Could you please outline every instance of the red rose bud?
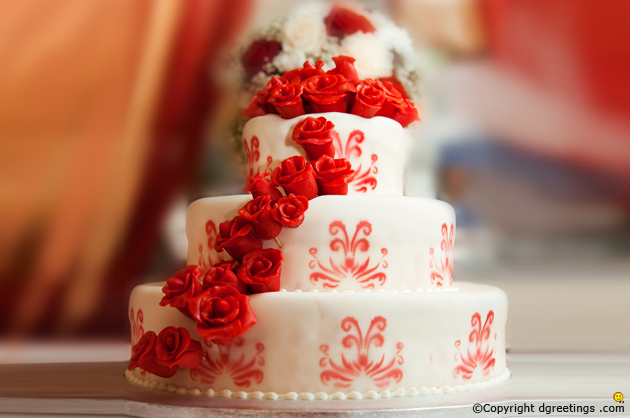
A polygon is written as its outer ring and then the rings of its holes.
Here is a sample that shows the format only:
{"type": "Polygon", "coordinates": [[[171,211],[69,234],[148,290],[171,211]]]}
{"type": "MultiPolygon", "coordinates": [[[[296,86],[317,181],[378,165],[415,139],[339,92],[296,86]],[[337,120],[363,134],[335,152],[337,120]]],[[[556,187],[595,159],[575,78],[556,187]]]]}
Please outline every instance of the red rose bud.
{"type": "Polygon", "coordinates": [[[308,207],[308,199],[303,196],[297,196],[290,194],[289,196],[281,198],[273,207],[273,217],[284,226],[292,228],[296,228],[300,226],[304,220],[304,214],[308,207]]]}
{"type": "Polygon", "coordinates": [[[223,261],[213,265],[206,274],[203,281],[203,289],[214,286],[231,286],[237,289],[241,293],[245,294],[247,291],[246,285],[237,277],[238,264],[233,260],[228,261],[223,261]]]}
{"type": "Polygon", "coordinates": [[[256,293],[275,292],[280,290],[280,284],[281,266],[283,259],[282,251],[274,249],[262,249],[252,251],[243,257],[243,262],[238,272],[238,276],[243,282],[247,284],[250,293],[256,293]]]}
{"type": "Polygon", "coordinates": [[[319,187],[319,195],[347,195],[348,191],[348,185],[354,178],[354,172],[349,161],[345,158],[337,159],[333,159],[324,155],[312,164],[315,172],[317,183],[319,187]]]}
{"type": "Polygon", "coordinates": [[[355,68],[354,63],[357,59],[347,56],[338,56],[332,58],[336,65],[336,68],[327,72],[327,74],[339,74],[343,76],[351,83],[355,85],[359,83],[359,78],[357,72],[355,68]]]}
{"type": "Polygon", "coordinates": [[[170,368],[175,367],[180,367],[186,369],[193,369],[197,367],[201,364],[203,357],[203,351],[200,343],[192,339],[188,331],[182,327],[177,328],[170,326],[163,329],[157,337],[155,345],[156,359],[157,363],[170,368]]]}
{"type": "Polygon", "coordinates": [[[311,113],[337,112],[346,113],[346,97],[351,93],[356,91],[355,86],[339,74],[323,74],[310,77],[304,83],[304,90],[303,97],[309,102],[311,113]]]}
{"type": "Polygon", "coordinates": [[[314,66],[310,61],[305,61],[303,68],[300,68],[288,71],[283,74],[281,78],[288,81],[292,84],[299,84],[306,79],[310,77],[315,75],[324,74],[325,72],[323,69],[324,63],[322,60],[318,60],[314,66]]]}
{"type": "Polygon", "coordinates": [[[295,126],[292,133],[292,139],[298,144],[302,146],[311,161],[315,160],[324,154],[334,158],[335,152],[333,141],[332,131],[335,125],[324,117],[312,118],[314,117],[307,117],[295,126]]]}
{"type": "Polygon", "coordinates": [[[262,242],[253,233],[252,226],[242,218],[236,215],[232,220],[221,223],[219,229],[219,235],[215,243],[215,250],[220,253],[225,249],[233,259],[240,261],[245,254],[253,249],[262,248],[262,242]]]}
{"type": "Polygon", "coordinates": [[[282,193],[268,180],[265,177],[269,175],[267,172],[262,174],[258,173],[254,176],[249,178],[247,185],[242,191],[246,192],[250,192],[254,198],[258,197],[262,195],[269,195],[272,204],[282,197],[282,193]]]}
{"type": "Polygon", "coordinates": [[[205,340],[221,345],[230,345],[235,338],[243,334],[256,323],[257,319],[251,308],[249,301],[249,296],[241,294],[232,286],[214,286],[208,288],[198,296],[188,301],[189,309],[194,319],[197,323],[197,330],[205,340]]]}
{"type": "Polygon", "coordinates": [[[272,217],[272,210],[270,197],[266,195],[263,195],[249,201],[245,206],[238,211],[239,215],[246,221],[251,224],[256,235],[262,240],[267,240],[275,238],[279,235],[283,226],[272,217]]]}
{"type": "Polygon", "coordinates": [[[342,38],[346,35],[361,31],[365,33],[375,32],[376,28],[372,24],[366,17],[356,13],[344,7],[334,6],[330,13],[324,20],[328,35],[342,38]]]}
{"type": "Polygon", "coordinates": [[[250,78],[262,70],[264,65],[269,62],[280,52],[281,46],[279,42],[271,40],[258,40],[260,41],[253,42],[243,56],[242,61],[245,72],[248,78],[250,78]]]}
{"type": "Polygon", "coordinates": [[[169,367],[159,363],[156,358],[156,343],[157,337],[154,331],[147,331],[141,338],[132,348],[132,353],[129,365],[127,370],[133,370],[137,367],[139,367],[147,372],[163,378],[169,378],[175,375],[178,369],[178,366],[169,367]]]}
{"type": "Polygon", "coordinates": [[[177,274],[166,281],[166,285],[161,289],[165,295],[160,302],[160,306],[164,306],[169,305],[176,308],[190,319],[191,315],[188,311],[187,304],[188,299],[196,296],[203,291],[200,281],[201,273],[199,267],[195,265],[189,265],[184,269],[180,270],[177,274]]]}
{"type": "Polygon", "coordinates": [[[275,88],[281,85],[288,84],[286,80],[280,78],[272,77],[268,82],[264,89],[258,91],[255,97],[251,99],[250,105],[242,111],[242,116],[247,117],[256,117],[271,113],[277,113],[276,107],[268,103],[272,92],[275,88]]]}
{"type": "Polygon", "coordinates": [[[399,79],[394,75],[393,75],[389,77],[379,78],[380,81],[386,83],[384,82],[391,83],[391,84],[401,95],[403,99],[408,99],[409,97],[407,93],[399,79]]]}
{"type": "Polygon", "coordinates": [[[317,184],[315,180],[313,169],[306,161],[304,157],[300,156],[293,156],[282,161],[273,171],[271,177],[271,182],[278,187],[282,187],[287,194],[293,194],[303,196],[310,200],[317,196],[317,184]]]}
{"type": "Polygon", "coordinates": [[[273,105],[283,119],[290,119],[305,114],[305,112],[301,96],[303,91],[302,85],[288,84],[276,86],[272,91],[268,102],[273,105]]]}
{"type": "Polygon", "coordinates": [[[366,118],[372,118],[381,108],[385,100],[385,95],[383,90],[379,89],[377,83],[371,79],[362,80],[357,87],[357,92],[351,113],[366,118]]]}

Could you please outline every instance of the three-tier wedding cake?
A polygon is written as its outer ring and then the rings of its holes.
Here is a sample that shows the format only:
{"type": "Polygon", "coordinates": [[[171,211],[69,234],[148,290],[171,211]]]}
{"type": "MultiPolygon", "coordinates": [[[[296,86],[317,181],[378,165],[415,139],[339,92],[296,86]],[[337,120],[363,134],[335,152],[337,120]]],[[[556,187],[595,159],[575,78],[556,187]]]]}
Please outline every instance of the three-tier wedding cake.
{"type": "Polygon", "coordinates": [[[510,378],[505,356],[506,295],[498,288],[472,283],[453,283],[454,210],[445,201],[403,196],[405,141],[404,127],[419,117],[414,105],[387,82],[358,78],[351,57],[335,57],[336,69],[325,72],[320,64],[309,64],[272,80],[253,99],[245,114],[252,117],[243,129],[243,144],[247,159],[248,194],[200,199],[189,206],[187,217],[188,267],[165,282],[136,286],[130,297],[133,351],[126,377],[135,384],[184,394],[261,399],[367,399],[447,393],[484,387],[510,378]]]}

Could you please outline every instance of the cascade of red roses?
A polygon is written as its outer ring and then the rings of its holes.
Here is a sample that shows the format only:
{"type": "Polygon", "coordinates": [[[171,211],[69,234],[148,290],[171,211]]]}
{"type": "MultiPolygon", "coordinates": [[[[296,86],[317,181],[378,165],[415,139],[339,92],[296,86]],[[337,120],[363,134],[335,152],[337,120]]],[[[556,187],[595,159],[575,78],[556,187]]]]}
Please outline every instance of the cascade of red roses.
{"type": "Polygon", "coordinates": [[[333,57],[336,67],[328,72],[323,70],[324,63],[320,60],[314,65],[307,60],[302,68],[285,72],[280,78],[272,77],[264,89],[260,90],[251,100],[250,104],[241,114],[247,117],[255,117],[267,114],[276,114],[285,119],[289,119],[306,114],[331,112],[350,113],[366,118],[380,116],[393,119],[405,127],[414,121],[420,120],[418,111],[413,103],[396,87],[392,81],[367,78],[360,80],[354,65],[355,59],[347,56],[333,57]]]}
{"type": "MultiPolygon", "coordinates": [[[[230,345],[232,341],[256,324],[257,320],[249,302],[249,295],[253,294],[279,291],[283,256],[281,249],[263,249],[263,240],[277,239],[283,228],[298,228],[304,220],[309,200],[321,195],[346,195],[354,174],[351,165],[345,158],[335,159],[333,140],[334,124],[323,117],[315,118],[307,117],[295,126],[291,137],[304,149],[308,159],[298,155],[283,160],[271,173],[258,173],[249,179],[243,191],[251,193],[252,199],[245,204],[234,218],[221,224],[215,246],[217,252],[226,251],[233,259],[214,264],[203,277],[198,265],[189,265],[167,280],[162,290],[164,295],[159,305],[173,307],[197,323],[196,330],[207,341],[220,345],[230,345]]],[[[129,370],[139,368],[162,377],[172,377],[179,368],[196,368],[203,358],[201,345],[193,339],[185,328],[168,327],[157,335],[149,330],[133,347],[129,370]]]]}

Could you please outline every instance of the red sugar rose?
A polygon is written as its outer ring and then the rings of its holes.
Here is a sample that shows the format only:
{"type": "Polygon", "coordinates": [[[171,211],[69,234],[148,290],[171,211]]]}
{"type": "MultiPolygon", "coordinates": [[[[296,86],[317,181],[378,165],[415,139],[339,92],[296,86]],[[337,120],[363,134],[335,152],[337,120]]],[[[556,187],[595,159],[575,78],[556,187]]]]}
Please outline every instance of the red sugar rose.
{"type": "Polygon", "coordinates": [[[314,66],[310,61],[306,61],[303,66],[303,68],[296,69],[285,72],[281,77],[282,79],[286,80],[292,84],[299,84],[306,79],[310,77],[315,75],[324,74],[325,72],[323,69],[324,63],[322,60],[318,60],[314,66]]]}
{"type": "Polygon", "coordinates": [[[189,309],[193,317],[197,322],[197,330],[205,339],[220,345],[230,345],[235,338],[243,334],[256,323],[257,319],[252,310],[249,301],[249,296],[241,294],[232,286],[212,286],[196,297],[188,301],[189,309]]]}
{"type": "Polygon", "coordinates": [[[175,375],[178,369],[177,366],[170,367],[159,363],[156,358],[156,352],[155,348],[157,339],[155,332],[149,331],[144,333],[140,340],[132,347],[132,355],[128,366],[128,370],[134,370],[137,366],[149,373],[165,378],[169,378],[175,375]]]}
{"type": "Polygon", "coordinates": [[[293,156],[282,161],[274,170],[271,176],[271,180],[273,184],[284,189],[287,194],[292,194],[304,196],[309,200],[317,196],[317,185],[311,165],[307,163],[304,157],[300,156],[293,156]]]}
{"type": "Polygon", "coordinates": [[[376,116],[382,116],[390,118],[400,123],[403,127],[407,127],[412,122],[420,119],[418,111],[410,100],[404,99],[401,103],[391,102],[386,102],[381,109],[381,110],[376,113],[376,116]]]}
{"type": "Polygon", "coordinates": [[[201,364],[203,356],[202,348],[200,343],[192,339],[188,331],[182,327],[177,328],[170,326],[163,329],[158,335],[155,343],[156,361],[162,365],[171,368],[173,367],[178,368],[192,369],[197,367],[201,364]]]}
{"type": "Polygon", "coordinates": [[[385,94],[383,90],[379,88],[379,87],[375,81],[371,79],[364,79],[357,86],[357,92],[351,113],[366,118],[372,118],[381,108],[385,100],[385,94]]]}
{"type": "Polygon", "coordinates": [[[317,183],[319,187],[319,195],[347,195],[348,191],[348,185],[354,178],[354,172],[348,160],[344,158],[338,159],[334,159],[326,155],[322,155],[319,159],[312,164],[315,172],[317,183]]]}
{"type": "Polygon", "coordinates": [[[376,28],[372,24],[366,17],[356,13],[344,7],[334,6],[330,13],[324,20],[328,35],[342,38],[346,35],[361,31],[365,33],[375,32],[376,28]]]}
{"type": "Polygon", "coordinates": [[[280,287],[281,264],[283,259],[282,251],[274,249],[258,249],[250,252],[243,257],[243,262],[238,272],[238,276],[243,282],[247,284],[250,293],[262,293],[279,291],[280,287]]]}
{"type": "Polygon", "coordinates": [[[335,63],[336,68],[328,71],[327,74],[339,74],[343,76],[351,83],[355,85],[360,81],[356,70],[354,64],[356,60],[355,58],[347,56],[338,56],[332,58],[335,63]]]}
{"type": "Polygon", "coordinates": [[[268,82],[264,89],[258,91],[255,97],[252,98],[248,107],[242,111],[242,116],[247,117],[255,117],[270,113],[278,113],[275,107],[269,103],[272,92],[276,87],[283,85],[288,84],[288,81],[280,78],[272,77],[268,82]]]}
{"type": "Polygon", "coordinates": [[[304,114],[305,112],[302,100],[302,96],[303,88],[301,84],[287,84],[276,86],[271,92],[269,99],[269,103],[273,105],[282,118],[287,119],[293,118],[304,114]]]}
{"type": "Polygon", "coordinates": [[[246,285],[238,279],[236,271],[238,267],[237,263],[233,260],[222,261],[212,266],[205,275],[203,282],[203,289],[214,286],[231,286],[237,289],[241,293],[247,293],[246,285]]]}
{"type": "Polygon", "coordinates": [[[308,207],[308,199],[303,196],[297,196],[290,194],[289,196],[281,198],[273,205],[273,217],[284,226],[292,228],[296,228],[300,226],[304,220],[304,214],[308,207]]]}
{"type": "Polygon", "coordinates": [[[349,94],[356,91],[355,86],[351,83],[343,76],[339,74],[323,74],[309,77],[304,83],[304,90],[303,97],[309,102],[311,113],[337,112],[346,113],[346,99],[349,94]]]}
{"type": "Polygon", "coordinates": [[[262,174],[258,173],[254,176],[249,178],[246,187],[242,191],[246,192],[250,192],[254,198],[258,197],[262,195],[269,195],[272,204],[282,197],[282,193],[268,180],[265,178],[270,174],[266,173],[262,174]]]}
{"type": "Polygon", "coordinates": [[[409,97],[406,92],[399,79],[394,75],[393,75],[389,77],[385,77],[378,79],[382,82],[386,82],[391,83],[392,86],[400,93],[402,98],[404,99],[408,99],[409,97]]]}
{"type": "Polygon", "coordinates": [[[292,133],[292,139],[304,148],[310,160],[313,161],[325,154],[331,157],[335,157],[335,151],[333,141],[332,131],[335,125],[324,117],[312,118],[314,117],[307,117],[295,126],[292,133]]]}
{"type": "Polygon", "coordinates": [[[166,285],[161,289],[165,295],[160,302],[160,306],[164,306],[169,305],[176,308],[190,319],[191,315],[188,311],[187,303],[188,299],[196,296],[203,291],[202,286],[199,280],[201,275],[199,267],[195,265],[189,265],[184,269],[180,270],[177,274],[166,281],[166,285]]]}
{"type": "Polygon", "coordinates": [[[246,221],[251,224],[254,231],[261,240],[267,240],[275,238],[279,235],[283,226],[272,217],[271,198],[267,195],[261,195],[251,200],[242,208],[238,212],[241,217],[246,221]]]}
{"type": "Polygon", "coordinates": [[[247,77],[249,78],[261,71],[264,65],[272,60],[281,50],[281,46],[279,42],[272,40],[260,40],[252,43],[244,55],[242,63],[247,77]]]}
{"type": "Polygon", "coordinates": [[[253,249],[262,248],[262,242],[253,233],[252,226],[240,216],[236,216],[232,220],[221,223],[219,229],[219,235],[215,243],[215,250],[220,253],[225,249],[233,259],[240,261],[245,254],[253,249]]]}

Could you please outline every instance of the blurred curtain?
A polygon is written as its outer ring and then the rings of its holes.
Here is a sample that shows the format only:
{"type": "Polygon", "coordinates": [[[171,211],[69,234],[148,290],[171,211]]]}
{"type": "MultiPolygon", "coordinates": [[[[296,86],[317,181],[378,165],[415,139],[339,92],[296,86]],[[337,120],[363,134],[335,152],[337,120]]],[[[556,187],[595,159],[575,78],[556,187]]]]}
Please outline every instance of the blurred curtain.
{"type": "Polygon", "coordinates": [[[209,79],[208,67],[245,17],[248,2],[145,0],[128,1],[29,0],[0,3],[0,208],[0,330],[17,334],[123,331],[128,293],[150,253],[163,212],[187,181],[196,164],[206,119],[218,90],[209,79]]]}

